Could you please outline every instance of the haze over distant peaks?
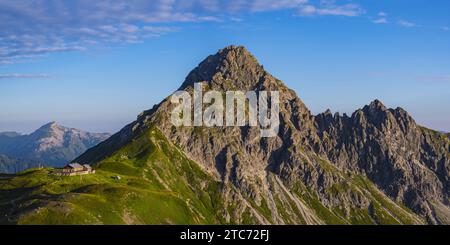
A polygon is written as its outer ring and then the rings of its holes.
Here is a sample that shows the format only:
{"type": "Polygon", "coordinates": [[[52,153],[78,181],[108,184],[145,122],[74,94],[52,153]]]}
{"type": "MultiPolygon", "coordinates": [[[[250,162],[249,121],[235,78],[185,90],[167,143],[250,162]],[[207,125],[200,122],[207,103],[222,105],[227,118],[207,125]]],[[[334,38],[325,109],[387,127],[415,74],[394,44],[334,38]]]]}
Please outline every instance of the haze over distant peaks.
{"type": "MultiPolygon", "coordinates": [[[[111,134],[103,133],[92,133],[72,128],[63,127],[54,121],[44,125],[29,135],[23,135],[14,132],[0,133],[0,153],[14,159],[20,159],[20,162],[29,162],[38,163],[42,166],[61,166],[73,159],[91,147],[108,138],[111,134]]],[[[13,166],[12,169],[24,169],[19,166],[13,166]]]]}

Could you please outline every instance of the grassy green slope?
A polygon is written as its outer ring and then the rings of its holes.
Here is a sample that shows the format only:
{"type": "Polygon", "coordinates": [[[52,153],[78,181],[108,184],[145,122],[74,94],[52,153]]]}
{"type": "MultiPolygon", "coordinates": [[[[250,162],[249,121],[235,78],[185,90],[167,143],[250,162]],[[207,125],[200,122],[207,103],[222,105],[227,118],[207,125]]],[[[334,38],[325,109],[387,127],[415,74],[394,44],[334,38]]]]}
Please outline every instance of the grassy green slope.
{"type": "Polygon", "coordinates": [[[219,184],[206,175],[197,165],[186,158],[177,148],[170,145],[156,129],[149,131],[108,158],[99,163],[96,174],[82,176],[62,177],[50,175],[51,169],[31,170],[18,175],[4,176],[0,178],[0,223],[37,224],[188,224],[221,223],[215,216],[217,209],[222,208],[214,205],[221,202],[219,198],[219,184]],[[120,180],[113,179],[116,176],[121,176],[120,180]]]}

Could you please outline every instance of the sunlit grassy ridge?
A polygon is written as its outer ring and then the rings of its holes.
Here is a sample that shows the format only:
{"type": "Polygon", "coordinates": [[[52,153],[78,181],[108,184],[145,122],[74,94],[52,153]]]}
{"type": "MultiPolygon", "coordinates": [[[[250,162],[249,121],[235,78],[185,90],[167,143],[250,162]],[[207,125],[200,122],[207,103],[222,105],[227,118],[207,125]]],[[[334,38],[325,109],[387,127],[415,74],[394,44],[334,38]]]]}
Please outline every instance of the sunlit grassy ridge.
{"type": "Polygon", "coordinates": [[[219,184],[206,175],[197,165],[189,160],[175,147],[169,144],[157,130],[151,130],[108,158],[99,163],[96,174],[70,177],[60,177],[49,174],[52,169],[30,170],[14,176],[3,176],[0,182],[0,207],[1,223],[37,224],[184,224],[219,223],[215,216],[216,204],[221,203],[218,199],[219,184]],[[114,176],[121,176],[119,181],[114,176]]]}

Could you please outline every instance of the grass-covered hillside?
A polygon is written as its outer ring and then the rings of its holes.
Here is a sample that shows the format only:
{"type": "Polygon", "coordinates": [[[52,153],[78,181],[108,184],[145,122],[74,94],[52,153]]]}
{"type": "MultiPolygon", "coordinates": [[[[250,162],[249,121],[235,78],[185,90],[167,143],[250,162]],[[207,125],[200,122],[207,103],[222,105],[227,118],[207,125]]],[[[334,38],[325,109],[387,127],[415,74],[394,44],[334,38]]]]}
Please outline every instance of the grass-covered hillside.
{"type": "Polygon", "coordinates": [[[52,169],[31,170],[15,175],[0,175],[0,223],[5,224],[145,224],[186,224],[221,223],[215,216],[215,210],[221,208],[214,205],[221,203],[218,199],[218,184],[201,171],[197,165],[185,158],[183,154],[163,139],[157,131],[150,131],[98,165],[96,174],[70,177],[62,177],[51,175],[52,169]],[[115,177],[120,175],[120,181],[115,177]]]}

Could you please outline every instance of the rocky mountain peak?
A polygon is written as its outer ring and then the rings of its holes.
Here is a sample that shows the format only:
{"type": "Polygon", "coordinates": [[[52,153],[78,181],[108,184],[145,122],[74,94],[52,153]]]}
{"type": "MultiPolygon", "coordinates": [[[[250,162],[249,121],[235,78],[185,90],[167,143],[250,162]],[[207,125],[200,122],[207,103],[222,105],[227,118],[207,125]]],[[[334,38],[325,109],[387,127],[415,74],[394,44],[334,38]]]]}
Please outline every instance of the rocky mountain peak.
{"type": "Polygon", "coordinates": [[[329,109],[327,109],[323,114],[328,117],[331,116],[333,116],[331,110],[329,109]]]}
{"type": "Polygon", "coordinates": [[[245,47],[241,46],[236,46],[232,45],[224,48],[218,51],[217,55],[221,63],[220,65],[226,66],[229,68],[236,66],[232,68],[243,69],[241,68],[252,69],[263,69],[262,65],[258,61],[245,47]]]}
{"type": "Polygon", "coordinates": [[[364,127],[368,123],[380,128],[384,125],[384,127],[390,128],[399,126],[402,131],[406,133],[409,129],[413,129],[417,126],[414,120],[403,108],[398,107],[395,109],[387,108],[380,100],[376,100],[367,105],[362,109],[356,111],[352,116],[353,120],[364,127]]]}
{"type": "Polygon", "coordinates": [[[232,60],[240,56],[243,57],[250,59],[256,60],[253,56],[244,46],[230,45],[219,50],[217,54],[218,55],[223,58],[226,59],[232,60]]]}
{"type": "Polygon", "coordinates": [[[54,130],[60,127],[57,122],[53,121],[51,122],[50,122],[40,127],[37,131],[49,131],[54,130]]]}
{"type": "Polygon", "coordinates": [[[185,89],[188,87],[192,87],[194,83],[205,82],[212,88],[224,90],[256,90],[269,86],[269,84],[281,86],[281,82],[273,78],[270,74],[265,71],[263,67],[253,55],[243,46],[235,46],[231,45],[220,50],[215,54],[209,56],[198,65],[187,77],[184,83],[182,84],[181,89],[185,89]]]}
{"type": "Polygon", "coordinates": [[[364,110],[372,112],[377,111],[383,111],[387,110],[387,108],[380,100],[376,99],[369,104],[369,105],[364,107],[364,110]]]}
{"type": "Polygon", "coordinates": [[[64,127],[63,127],[59,125],[56,122],[52,121],[54,122],[50,122],[42,126],[35,131],[31,134],[30,133],[30,137],[32,137],[36,139],[41,138],[51,137],[54,135],[60,134],[58,132],[64,131],[64,127]]]}

